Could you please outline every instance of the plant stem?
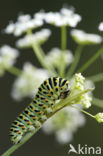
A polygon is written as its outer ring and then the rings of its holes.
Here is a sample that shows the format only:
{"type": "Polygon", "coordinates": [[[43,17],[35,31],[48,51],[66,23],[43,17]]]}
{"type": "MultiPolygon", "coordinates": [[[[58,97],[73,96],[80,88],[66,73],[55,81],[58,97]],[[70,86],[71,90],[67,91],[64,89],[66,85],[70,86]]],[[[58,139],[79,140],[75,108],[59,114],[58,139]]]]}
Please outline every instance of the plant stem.
{"type": "Polygon", "coordinates": [[[72,107],[79,110],[85,114],[93,118],[95,118],[95,116],[89,113],[84,110],[79,108],[72,105],[70,106],[72,107]]]}
{"type": "Polygon", "coordinates": [[[67,35],[66,26],[62,26],[61,29],[61,48],[63,51],[66,50],[66,45],[67,47],[66,43],[67,45],[67,35]]]}
{"type": "Polygon", "coordinates": [[[22,141],[19,143],[14,145],[10,148],[3,154],[1,155],[4,156],[9,156],[16,150],[20,147],[32,137],[39,129],[39,128],[35,130],[37,131],[30,132],[25,135],[25,137],[23,137],[22,141]]]}
{"type": "MultiPolygon", "coordinates": [[[[52,76],[53,76],[57,75],[55,69],[51,66],[49,66],[44,62],[45,54],[41,47],[40,48],[40,44],[39,46],[38,44],[33,42],[31,46],[32,46],[34,52],[39,61],[42,66],[43,67],[49,71],[51,75],[52,76]]],[[[27,35],[32,36],[32,32],[33,31],[29,30],[27,31],[27,35]]]]}
{"type": "Polygon", "coordinates": [[[43,51],[40,46],[34,43],[33,42],[32,47],[38,59],[42,66],[50,72],[51,76],[53,76],[57,75],[53,67],[52,66],[48,66],[44,61],[44,59],[45,55],[44,55],[43,51]]]}
{"type": "Polygon", "coordinates": [[[103,100],[93,97],[93,104],[98,107],[103,108],[103,100]]]}
{"type": "Polygon", "coordinates": [[[61,63],[59,69],[59,74],[61,77],[65,77],[65,53],[67,41],[67,35],[66,26],[62,26],[61,29],[61,48],[62,52],[61,59],[61,63]]]}
{"type": "Polygon", "coordinates": [[[75,71],[76,68],[79,62],[81,54],[83,47],[83,45],[78,45],[75,52],[74,60],[67,74],[67,77],[71,78],[71,77],[75,71]]]}
{"type": "Polygon", "coordinates": [[[94,82],[98,82],[103,81],[103,73],[99,73],[99,74],[92,76],[86,78],[94,82]]]}
{"type": "Polygon", "coordinates": [[[92,56],[94,57],[91,57],[80,69],[76,72],[82,72],[88,68],[95,60],[96,62],[96,60],[103,52],[103,47],[101,47],[97,52],[97,53],[92,56]]]}
{"type": "MultiPolygon", "coordinates": [[[[57,112],[65,107],[72,104],[70,103],[77,98],[81,97],[79,96],[81,95],[92,90],[93,89],[87,89],[83,91],[81,91],[81,92],[76,94],[76,95],[71,96],[67,96],[69,97],[65,99],[60,101],[59,103],[53,106],[53,113],[50,114],[46,117],[49,118],[52,116],[57,112]]],[[[24,136],[20,143],[14,145],[10,148],[3,154],[1,155],[4,156],[9,156],[20,147],[30,139],[41,127],[37,128],[35,131],[29,132],[24,136]]]]}
{"type": "Polygon", "coordinates": [[[19,69],[13,66],[10,68],[6,69],[7,71],[14,75],[19,76],[21,75],[22,71],[19,69]]]}

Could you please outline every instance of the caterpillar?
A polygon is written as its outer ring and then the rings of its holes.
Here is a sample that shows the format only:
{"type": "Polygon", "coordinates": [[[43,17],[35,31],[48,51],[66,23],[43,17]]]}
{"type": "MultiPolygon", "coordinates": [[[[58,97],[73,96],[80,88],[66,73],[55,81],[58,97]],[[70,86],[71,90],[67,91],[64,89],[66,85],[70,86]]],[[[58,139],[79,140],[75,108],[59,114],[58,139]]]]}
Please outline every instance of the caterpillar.
{"type": "Polygon", "coordinates": [[[10,132],[11,141],[15,144],[20,143],[22,139],[23,136],[28,132],[36,129],[39,127],[41,127],[41,124],[45,122],[47,119],[48,114],[52,113],[52,108],[54,104],[55,104],[57,100],[61,99],[65,99],[70,93],[70,88],[68,87],[69,81],[65,80],[67,79],[56,77],[52,77],[50,78],[49,78],[42,83],[38,89],[37,93],[32,101],[18,117],[14,121],[11,125],[10,132]]]}

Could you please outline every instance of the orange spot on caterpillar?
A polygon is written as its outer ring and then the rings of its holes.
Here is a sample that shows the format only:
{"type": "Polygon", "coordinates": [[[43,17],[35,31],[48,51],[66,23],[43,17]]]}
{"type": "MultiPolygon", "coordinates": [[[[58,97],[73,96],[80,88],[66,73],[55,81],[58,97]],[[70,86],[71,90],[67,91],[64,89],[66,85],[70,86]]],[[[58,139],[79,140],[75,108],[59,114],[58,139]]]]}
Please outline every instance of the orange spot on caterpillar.
{"type": "Polygon", "coordinates": [[[48,100],[46,99],[43,100],[46,102],[48,102],[48,100]]]}
{"type": "Polygon", "coordinates": [[[27,124],[30,125],[30,121],[27,121],[27,124]]]}
{"type": "Polygon", "coordinates": [[[41,113],[43,112],[38,112],[39,115],[43,114],[41,113]]]}
{"type": "Polygon", "coordinates": [[[36,120],[36,116],[35,117],[34,115],[33,120],[36,120]]]}
{"type": "Polygon", "coordinates": [[[25,129],[24,125],[23,127],[22,125],[22,129],[25,129]]]}
{"type": "Polygon", "coordinates": [[[46,95],[49,97],[52,95],[48,94],[46,95]]]}
{"type": "Polygon", "coordinates": [[[16,133],[21,134],[21,132],[19,131],[16,133]]]}
{"type": "Polygon", "coordinates": [[[44,109],[47,107],[44,105],[41,107],[44,109]]]}

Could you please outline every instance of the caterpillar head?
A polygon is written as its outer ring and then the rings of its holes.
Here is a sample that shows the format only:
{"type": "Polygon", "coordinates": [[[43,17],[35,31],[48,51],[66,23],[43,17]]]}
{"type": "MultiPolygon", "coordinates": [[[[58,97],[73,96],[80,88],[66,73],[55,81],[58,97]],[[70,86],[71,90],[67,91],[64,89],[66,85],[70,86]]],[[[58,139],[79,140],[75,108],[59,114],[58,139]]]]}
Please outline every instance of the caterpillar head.
{"type": "Polygon", "coordinates": [[[60,94],[59,99],[64,99],[68,97],[71,91],[71,89],[69,87],[69,81],[65,80],[65,82],[60,88],[60,94]]]}

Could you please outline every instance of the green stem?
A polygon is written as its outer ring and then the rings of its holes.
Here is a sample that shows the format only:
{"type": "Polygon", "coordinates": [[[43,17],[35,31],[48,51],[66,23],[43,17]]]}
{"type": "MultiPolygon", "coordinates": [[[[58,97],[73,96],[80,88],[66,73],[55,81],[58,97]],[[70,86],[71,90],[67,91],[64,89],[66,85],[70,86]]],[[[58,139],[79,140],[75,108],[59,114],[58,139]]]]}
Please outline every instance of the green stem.
{"type": "Polygon", "coordinates": [[[99,74],[92,76],[86,78],[90,80],[92,81],[95,82],[103,81],[103,73],[99,73],[99,74]]]}
{"type": "Polygon", "coordinates": [[[71,78],[73,74],[74,73],[77,66],[79,62],[81,54],[83,47],[83,45],[78,45],[75,52],[74,60],[67,74],[67,77],[71,78]]]}
{"type": "Polygon", "coordinates": [[[61,29],[61,48],[62,52],[61,59],[60,65],[61,64],[59,67],[59,74],[61,77],[65,77],[65,66],[66,68],[65,59],[65,52],[66,48],[67,44],[66,46],[67,42],[67,35],[66,26],[62,26],[61,29]]]}
{"type": "Polygon", "coordinates": [[[95,118],[95,116],[89,113],[84,110],[79,108],[72,105],[70,106],[72,107],[79,110],[85,114],[93,118],[95,118]]]}
{"type": "MultiPolygon", "coordinates": [[[[43,67],[49,71],[51,75],[52,76],[53,76],[57,75],[55,69],[51,66],[49,66],[44,62],[45,54],[41,47],[39,47],[41,46],[36,43],[32,43],[32,45],[31,45],[35,54],[39,61],[42,66],[43,67]]],[[[28,30],[27,33],[30,37],[32,35],[32,31],[30,30],[28,30]]]]}
{"type": "Polygon", "coordinates": [[[96,60],[103,52],[103,47],[99,49],[96,54],[92,55],[94,56],[92,57],[80,68],[77,72],[82,72],[88,68],[95,60],[96,62],[96,60]]]}
{"type": "Polygon", "coordinates": [[[23,137],[22,141],[19,143],[14,145],[10,148],[3,154],[1,155],[4,156],[9,156],[16,150],[20,147],[32,137],[40,128],[39,128],[37,129],[35,130],[37,131],[30,132],[25,135],[25,137],[23,137]]]}
{"type": "Polygon", "coordinates": [[[103,108],[103,100],[93,97],[93,104],[98,107],[103,108]]]}
{"type": "MultiPolygon", "coordinates": [[[[82,91],[79,93],[73,96],[67,96],[69,97],[65,99],[60,101],[59,103],[53,106],[53,113],[47,116],[47,118],[49,118],[55,114],[57,112],[65,107],[69,105],[71,105],[72,99],[74,102],[75,99],[81,97],[79,96],[87,92],[92,91],[92,89],[87,89],[83,91],[82,91]]],[[[10,148],[3,154],[1,155],[4,156],[9,156],[20,147],[32,137],[40,128],[36,129],[36,130],[32,132],[28,132],[23,138],[20,143],[14,145],[10,148]]]]}
{"type": "Polygon", "coordinates": [[[62,51],[65,51],[66,49],[66,45],[67,47],[66,43],[67,45],[67,35],[66,26],[62,26],[61,29],[61,47],[62,51]]]}
{"type": "Polygon", "coordinates": [[[42,66],[50,72],[51,76],[56,76],[57,75],[56,72],[52,66],[49,66],[45,63],[43,58],[46,56],[44,55],[43,51],[40,46],[34,43],[33,42],[32,47],[38,59],[42,66]]]}
{"type": "Polygon", "coordinates": [[[6,69],[7,71],[14,75],[19,76],[21,75],[22,71],[19,69],[13,66],[10,68],[6,69]]]}

